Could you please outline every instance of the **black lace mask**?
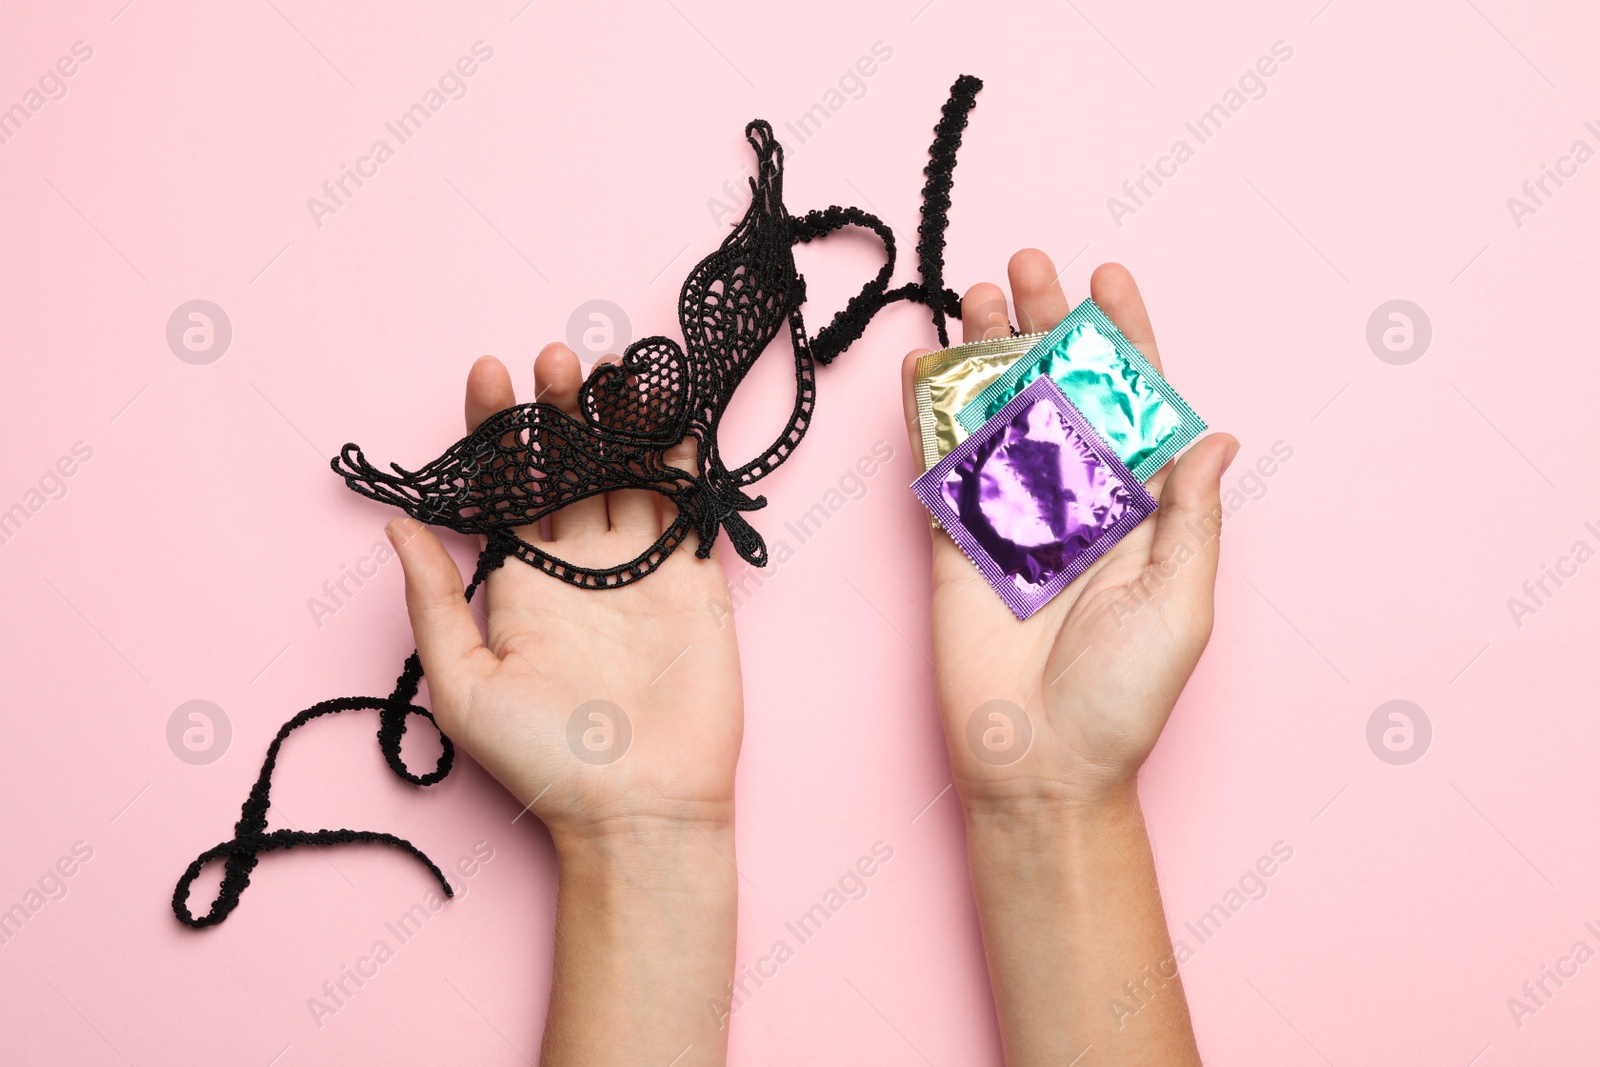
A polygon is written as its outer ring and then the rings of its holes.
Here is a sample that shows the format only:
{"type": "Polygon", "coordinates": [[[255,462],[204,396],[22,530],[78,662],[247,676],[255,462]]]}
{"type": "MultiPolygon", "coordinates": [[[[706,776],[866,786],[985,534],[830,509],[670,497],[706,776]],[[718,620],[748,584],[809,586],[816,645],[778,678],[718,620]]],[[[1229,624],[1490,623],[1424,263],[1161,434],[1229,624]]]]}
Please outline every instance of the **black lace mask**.
{"type": "MultiPolygon", "coordinates": [[[[767,121],[753,121],[744,130],[758,162],[750,205],[733,232],[689,273],[677,304],[684,345],[659,335],[630,344],[619,363],[596,365],[581,388],[577,419],[548,404],[529,403],[502,410],[429,464],[411,472],[391,463],[392,474],[375,468],[355,444],[346,444],[331,466],[357,493],[397,506],[419,521],[488,539],[465,595],[470,598],[488,574],[512,556],[572,585],[604,591],[644,579],[694,532],[700,557],[708,556],[721,529],[744,560],[758,567],[767,563],[766,541],[743,516],[766,505],[745,491],[791,456],[808,428],[816,400],[815,364],[827,364],[860,336],[871,318],[887,304],[905,299],[929,307],[941,347],[949,345],[946,316],[959,317],[959,295],[943,285],[943,253],[956,151],[981,81],[965,75],[954,82],[930,147],[917,248],[921,281],[888,290],[897,257],[894,234],[880,219],[857,208],[832,206],[794,219],[782,201],[782,149],[767,121]],[[578,500],[625,488],[659,492],[675,505],[677,517],[654,543],[633,559],[605,568],[579,567],[525,541],[512,532],[578,500]],[[794,358],[797,393],[788,423],[775,441],[751,461],[729,470],[718,446],[719,423],[738,385],[787,322],[794,358]],[[848,226],[870,229],[886,249],[884,266],[813,339],[804,329],[805,280],[796,270],[792,249],[848,226]],[[669,464],[664,456],[687,437],[696,440],[702,472],[695,474],[669,464]]],[[[393,772],[414,785],[432,785],[449,774],[455,750],[446,736],[435,769],[417,776],[404,764],[399,750],[410,716],[434,717],[414,702],[423,673],[414,651],[388,697],[339,697],[306,708],[279,729],[234,829],[234,837],[198,855],[176,885],[172,905],[178,920],[195,928],[219,924],[237,905],[261,853],[301,845],[378,842],[402,848],[426,864],[448,897],[454,892],[440,869],[410,842],[386,833],[347,830],[266,830],[271,778],[283,741],[299,726],[322,715],[363,708],[380,712],[379,744],[393,772]],[[224,860],[221,888],[209,912],[196,918],[188,907],[189,890],[205,864],[224,860]]]]}

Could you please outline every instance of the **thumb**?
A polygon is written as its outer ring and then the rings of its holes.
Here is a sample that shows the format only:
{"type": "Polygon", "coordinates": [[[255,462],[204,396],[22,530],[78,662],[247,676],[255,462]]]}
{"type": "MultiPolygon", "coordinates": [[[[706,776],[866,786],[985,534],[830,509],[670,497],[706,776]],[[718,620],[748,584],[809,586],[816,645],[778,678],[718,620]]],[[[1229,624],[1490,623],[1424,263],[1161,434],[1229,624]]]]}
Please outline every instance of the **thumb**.
{"type": "Polygon", "coordinates": [[[915,368],[919,357],[930,352],[925,347],[911,351],[903,360],[901,377],[903,410],[910,446],[915,468],[919,473],[925,469],[925,462],[918,404],[915,395],[915,368]]]}
{"type": "Polygon", "coordinates": [[[495,658],[485,646],[467,602],[459,569],[434,534],[413,518],[401,517],[390,522],[385,531],[400,560],[404,574],[406,604],[420,659],[436,706],[458,707],[480,673],[490,665],[483,660],[495,658]]]}
{"type": "Polygon", "coordinates": [[[1227,434],[1212,434],[1201,441],[1180,459],[1162,486],[1149,565],[1164,579],[1172,582],[1175,591],[1189,608],[1202,608],[1209,619],[1218,565],[1223,514],[1220,502],[1220,479],[1239,450],[1239,441],[1227,434]]]}

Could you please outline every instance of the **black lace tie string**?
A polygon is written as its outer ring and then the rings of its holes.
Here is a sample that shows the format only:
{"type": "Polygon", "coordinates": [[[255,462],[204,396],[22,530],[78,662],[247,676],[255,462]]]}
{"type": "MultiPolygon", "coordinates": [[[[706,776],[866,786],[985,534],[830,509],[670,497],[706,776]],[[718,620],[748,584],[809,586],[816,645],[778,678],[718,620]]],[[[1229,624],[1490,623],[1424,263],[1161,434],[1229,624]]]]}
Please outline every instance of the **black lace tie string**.
{"type": "MultiPolygon", "coordinates": [[[[322,701],[298,713],[278,730],[234,828],[234,837],[200,854],[187,868],[175,887],[172,906],[179,921],[199,929],[220,923],[236,908],[262,853],[305,845],[319,846],[353,843],[379,843],[399,848],[420,860],[437,880],[447,898],[454,893],[443,872],[421,850],[407,840],[387,833],[341,829],[267,831],[272,776],[282,745],[294,730],[320,716],[354,710],[379,710],[378,743],[386,761],[395,774],[414,785],[431,786],[446,777],[453,766],[454,748],[449,738],[440,730],[441,753],[433,771],[421,775],[413,774],[403,761],[401,747],[409,716],[418,714],[438,729],[431,711],[414,704],[423,674],[420,658],[415,649],[408,657],[389,697],[343,697],[322,701]],[[208,862],[222,858],[225,869],[219,891],[209,911],[198,917],[192,914],[188,899],[192,885],[208,862]]],[[[469,602],[491,571],[504,563],[504,552],[491,544],[480,555],[475,576],[463,595],[469,602]]]]}

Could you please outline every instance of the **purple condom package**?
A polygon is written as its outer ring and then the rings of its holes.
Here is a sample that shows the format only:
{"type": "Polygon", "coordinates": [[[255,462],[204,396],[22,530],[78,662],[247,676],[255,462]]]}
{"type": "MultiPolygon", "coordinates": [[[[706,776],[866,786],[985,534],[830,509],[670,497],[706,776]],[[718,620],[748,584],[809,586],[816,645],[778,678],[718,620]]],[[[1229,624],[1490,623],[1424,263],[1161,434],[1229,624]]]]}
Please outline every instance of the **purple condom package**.
{"type": "Polygon", "coordinates": [[[1157,503],[1048,376],[1040,376],[1011,399],[997,413],[913,483],[913,490],[1020,620],[1031,616],[1157,508],[1157,503]]]}

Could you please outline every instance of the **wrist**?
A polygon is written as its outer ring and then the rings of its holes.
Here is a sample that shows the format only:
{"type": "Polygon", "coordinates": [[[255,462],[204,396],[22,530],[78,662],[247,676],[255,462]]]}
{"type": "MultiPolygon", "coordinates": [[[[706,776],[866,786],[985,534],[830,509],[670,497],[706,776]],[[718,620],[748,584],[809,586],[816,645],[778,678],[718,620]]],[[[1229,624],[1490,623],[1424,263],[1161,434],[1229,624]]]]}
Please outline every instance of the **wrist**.
{"type": "Polygon", "coordinates": [[[732,824],[696,825],[680,819],[630,819],[591,823],[581,832],[552,830],[559,867],[554,975],[541,1063],[676,1063],[681,1067],[725,1061],[727,1008],[721,1006],[734,967],[737,919],[737,889],[732,824]]]}
{"type": "Polygon", "coordinates": [[[551,829],[562,887],[607,894],[607,898],[687,896],[712,904],[726,896],[730,900],[737,891],[732,820],[695,822],[681,819],[655,819],[632,817],[577,828],[551,829]]]}
{"type": "Polygon", "coordinates": [[[555,798],[547,804],[537,804],[544,793],[536,794],[529,808],[549,830],[557,853],[589,851],[658,854],[678,841],[697,836],[719,841],[733,836],[734,806],[731,787],[722,795],[674,798],[662,794],[652,786],[642,790],[626,783],[610,795],[597,796],[581,793],[555,798]]]}
{"type": "Polygon", "coordinates": [[[990,782],[979,788],[958,789],[969,836],[1012,838],[1042,834],[1052,838],[1066,838],[1105,823],[1143,822],[1135,779],[1118,777],[1101,782],[1079,782],[1072,786],[1053,782],[1030,785],[1010,783],[1003,789],[990,782]]]}

